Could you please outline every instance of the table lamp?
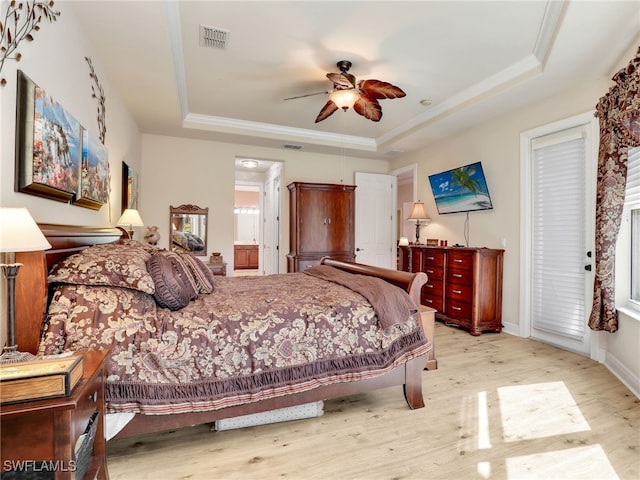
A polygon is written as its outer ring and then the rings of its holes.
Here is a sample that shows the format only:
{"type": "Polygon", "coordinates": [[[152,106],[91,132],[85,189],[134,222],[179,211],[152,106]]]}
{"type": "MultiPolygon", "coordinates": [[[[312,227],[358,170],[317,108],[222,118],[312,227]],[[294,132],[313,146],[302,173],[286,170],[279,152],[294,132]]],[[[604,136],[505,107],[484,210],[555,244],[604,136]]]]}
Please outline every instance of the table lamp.
{"type": "Polygon", "coordinates": [[[407,219],[416,221],[416,240],[415,244],[419,245],[420,228],[423,220],[426,221],[425,224],[429,224],[430,218],[426,210],[424,203],[419,201],[414,203],[411,213],[407,219]]]}
{"type": "Polygon", "coordinates": [[[0,356],[0,363],[15,363],[33,360],[35,356],[27,352],[19,352],[15,340],[15,285],[16,277],[22,264],[15,262],[15,252],[37,251],[49,249],[51,246],[31,216],[26,208],[0,208],[0,267],[6,279],[7,290],[8,345],[4,347],[3,352],[0,356]]]}
{"type": "Polygon", "coordinates": [[[133,227],[140,227],[144,225],[139,213],[136,209],[131,209],[127,208],[129,209],[125,209],[117,223],[118,226],[128,227],[129,238],[133,239],[134,233],[133,227]]]}

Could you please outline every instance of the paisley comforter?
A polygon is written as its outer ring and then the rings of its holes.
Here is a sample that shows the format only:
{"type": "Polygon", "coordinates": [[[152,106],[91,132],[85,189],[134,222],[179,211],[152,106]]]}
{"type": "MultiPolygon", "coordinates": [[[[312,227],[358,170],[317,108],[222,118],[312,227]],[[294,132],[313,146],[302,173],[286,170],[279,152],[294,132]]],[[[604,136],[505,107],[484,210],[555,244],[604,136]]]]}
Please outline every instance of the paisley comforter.
{"type": "Polygon", "coordinates": [[[358,380],[378,376],[415,357],[427,353],[432,347],[423,335],[415,309],[407,312],[406,317],[385,328],[380,323],[374,307],[360,294],[340,284],[303,273],[292,273],[257,277],[216,277],[214,292],[199,295],[186,306],[176,311],[158,306],[152,295],[137,289],[108,285],[56,284],[40,346],[41,355],[104,348],[112,349],[106,385],[107,411],[153,414],[178,413],[216,409],[312,389],[321,385],[358,380]]]}

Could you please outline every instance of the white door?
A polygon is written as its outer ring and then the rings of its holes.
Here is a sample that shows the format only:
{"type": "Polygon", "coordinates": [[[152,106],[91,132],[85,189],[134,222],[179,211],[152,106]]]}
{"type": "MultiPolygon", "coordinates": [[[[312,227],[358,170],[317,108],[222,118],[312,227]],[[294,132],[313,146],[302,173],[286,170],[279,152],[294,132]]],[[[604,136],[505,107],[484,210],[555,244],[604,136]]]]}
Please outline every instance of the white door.
{"type": "Polygon", "coordinates": [[[355,191],[355,238],[356,262],[387,268],[396,269],[395,227],[395,207],[397,184],[397,178],[391,175],[356,172],[355,177],[357,187],[355,191]]]}
{"type": "Polygon", "coordinates": [[[589,357],[591,352],[591,338],[588,326],[593,286],[593,217],[594,213],[593,174],[596,152],[592,142],[592,123],[586,123],[554,133],[544,134],[531,138],[529,162],[527,166],[528,182],[528,249],[529,279],[525,287],[528,291],[527,303],[530,317],[530,337],[589,357]]]}

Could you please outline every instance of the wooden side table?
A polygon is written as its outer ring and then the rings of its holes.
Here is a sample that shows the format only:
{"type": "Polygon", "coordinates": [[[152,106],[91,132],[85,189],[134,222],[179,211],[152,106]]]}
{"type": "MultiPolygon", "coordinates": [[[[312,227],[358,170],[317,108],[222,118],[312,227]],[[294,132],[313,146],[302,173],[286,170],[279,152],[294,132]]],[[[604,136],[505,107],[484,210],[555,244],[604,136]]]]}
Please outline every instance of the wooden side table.
{"type": "Polygon", "coordinates": [[[81,472],[87,467],[83,478],[107,480],[106,445],[104,431],[104,383],[106,363],[109,355],[107,350],[84,352],[84,371],[82,379],[69,396],[60,398],[31,401],[2,406],[0,410],[0,428],[2,433],[0,440],[1,471],[3,476],[11,470],[11,478],[38,478],[51,478],[57,480],[79,480],[81,472]],[[75,448],[77,440],[86,431],[92,417],[96,423],[92,452],[88,444],[90,455],[84,465],[80,466],[80,459],[75,458],[75,448]]]}
{"type": "Polygon", "coordinates": [[[215,263],[211,262],[208,262],[207,265],[214,275],[226,276],[226,267],[227,263],[225,262],[219,262],[215,263]]]}

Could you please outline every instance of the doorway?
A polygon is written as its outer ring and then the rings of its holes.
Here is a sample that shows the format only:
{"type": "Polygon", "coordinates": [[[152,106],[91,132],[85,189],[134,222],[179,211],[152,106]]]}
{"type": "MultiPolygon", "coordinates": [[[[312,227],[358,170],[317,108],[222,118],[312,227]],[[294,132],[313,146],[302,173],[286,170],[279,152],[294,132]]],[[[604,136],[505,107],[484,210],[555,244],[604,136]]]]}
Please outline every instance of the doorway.
{"type": "Polygon", "coordinates": [[[235,161],[234,231],[234,248],[233,271],[235,276],[260,275],[279,273],[280,204],[280,180],[282,172],[282,162],[242,157],[237,157],[235,161]]]}

